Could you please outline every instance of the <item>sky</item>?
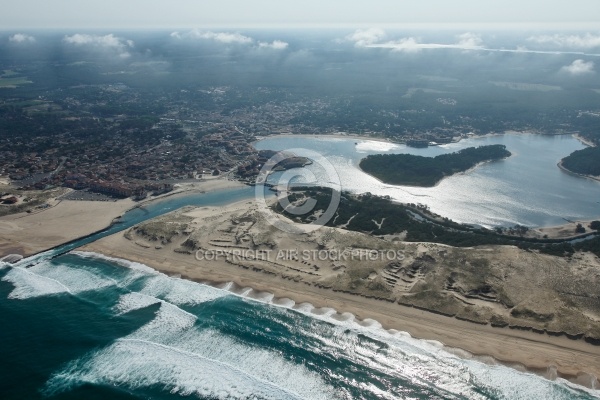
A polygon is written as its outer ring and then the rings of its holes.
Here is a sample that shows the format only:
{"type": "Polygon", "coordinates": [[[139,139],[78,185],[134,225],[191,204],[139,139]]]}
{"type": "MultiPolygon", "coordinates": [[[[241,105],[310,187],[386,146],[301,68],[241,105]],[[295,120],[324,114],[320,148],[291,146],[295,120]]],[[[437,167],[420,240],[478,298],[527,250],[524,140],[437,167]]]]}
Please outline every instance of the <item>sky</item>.
{"type": "Polygon", "coordinates": [[[137,29],[160,28],[229,27],[233,28],[252,27],[329,26],[400,26],[410,24],[420,24],[434,28],[446,25],[492,27],[513,27],[563,29],[600,29],[600,0],[573,0],[558,2],[543,0],[318,0],[289,1],[285,0],[51,0],[0,0],[0,30],[21,29],[75,29],[130,28],[137,29]]]}

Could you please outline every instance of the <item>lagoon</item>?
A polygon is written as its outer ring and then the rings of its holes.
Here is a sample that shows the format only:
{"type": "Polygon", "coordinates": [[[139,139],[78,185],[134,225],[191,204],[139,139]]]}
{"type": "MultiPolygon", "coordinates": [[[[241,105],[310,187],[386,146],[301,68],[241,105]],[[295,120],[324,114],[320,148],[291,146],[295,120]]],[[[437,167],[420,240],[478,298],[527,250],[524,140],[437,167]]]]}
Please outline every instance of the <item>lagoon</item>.
{"type": "MultiPolygon", "coordinates": [[[[413,148],[400,144],[379,141],[340,137],[296,136],[269,137],[254,143],[257,149],[283,150],[294,149],[295,154],[308,156],[310,152],[317,152],[325,157],[334,167],[339,177],[342,189],[355,193],[369,192],[378,195],[387,195],[399,202],[425,204],[434,212],[458,222],[489,227],[519,224],[532,227],[560,225],[566,220],[586,220],[600,217],[600,182],[572,175],[558,168],[557,163],[572,152],[584,148],[583,144],[570,135],[546,135],[523,133],[507,133],[500,135],[467,138],[455,143],[425,148],[413,148]],[[386,185],[360,170],[358,166],[361,159],[371,154],[393,154],[406,153],[429,157],[457,151],[463,148],[503,143],[512,154],[508,159],[483,164],[469,171],[446,178],[433,188],[386,185]]],[[[296,172],[299,176],[294,182],[327,185],[332,180],[321,166],[316,163],[296,172]]],[[[272,183],[281,175],[272,174],[272,183]]]]}

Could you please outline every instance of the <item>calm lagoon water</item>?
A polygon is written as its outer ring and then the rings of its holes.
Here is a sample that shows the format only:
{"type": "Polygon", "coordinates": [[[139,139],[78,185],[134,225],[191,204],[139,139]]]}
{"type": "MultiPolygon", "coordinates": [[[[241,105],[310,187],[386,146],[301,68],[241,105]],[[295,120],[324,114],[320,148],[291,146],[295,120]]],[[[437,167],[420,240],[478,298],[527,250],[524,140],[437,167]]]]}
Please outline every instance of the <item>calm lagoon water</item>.
{"type": "MultiPolygon", "coordinates": [[[[560,159],[585,146],[570,135],[550,136],[543,135],[510,133],[496,136],[464,139],[457,143],[425,148],[413,148],[398,144],[349,138],[322,138],[311,136],[266,138],[255,143],[255,148],[276,150],[295,149],[296,154],[303,155],[302,149],[318,152],[333,164],[339,176],[343,190],[358,193],[370,192],[379,195],[389,195],[392,199],[402,202],[426,204],[434,212],[458,222],[487,226],[509,226],[518,224],[535,227],[564,224],[565,220],[592,219],[600,217],[600,182],[568,174],[556,167],[560,159]],[[429,188],[387,185],[361,171],[358,165],[361,159],[371,154],[388,154],[406,153],[430,157],[441,154],[454,152],[464,148],[502,143],[513,155],[508,159],[484,164],[464,173],[455,175],[442,180],[437,186],[429,188]]],[[[298,171],[302,176],[296,182],[327,184],[329,179],[322,168],[317,165],[310,165],[305,172],[298,171]]]]}

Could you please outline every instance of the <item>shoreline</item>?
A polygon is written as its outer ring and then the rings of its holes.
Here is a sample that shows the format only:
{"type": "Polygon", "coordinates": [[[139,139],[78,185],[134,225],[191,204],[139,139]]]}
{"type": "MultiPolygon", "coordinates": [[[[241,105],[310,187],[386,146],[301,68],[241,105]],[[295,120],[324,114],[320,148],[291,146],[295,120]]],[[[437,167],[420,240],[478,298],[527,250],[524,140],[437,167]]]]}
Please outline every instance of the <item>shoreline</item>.
{"type": "Polygon", "coordinates": [[[148,204],[161,201],[167,199],[178,198],[193,194],[202,194],[213,193],[219,191],[224,191],[230,189],[247,187],[247,185],[237,180],[231,180],[226,177],[181,184],[190,186],[190,187],[162,194],[156,197],[143,199],[127,210],[125,212],[138,208],[142,208],[148,204]],[[196,187],[199,186],[208,186],[206,187],[196,187]]]}
{"type": "Polygon", "coordinates": [[[600,178],[599,176],[595,176],[577,173],[572,171],[568,169],[562,165],[562,158],[557,164],[558,168],[562,170],[563,172],[579,177],[593,180],[599,182],[600,182],[600,178]]]}
{"type": "MultiPolygon", "coordinates": [[[[441,347],[444,351],[461,359],[472,360],[489,365],[499,365],[514,369],[518,371],[532,373],[552,381],[559,378],[574,384],[582,386],[588,389],[599,390],[598,384],[598,377],[588,373],[568,374],[562,374],[551,364],[547,368],[529,367],[523,363],[512,360],[502,360],[488,354],[480,353],[474,353],[464,348],[468,346],[457,347],[447,346],[442,340],[419,338],[406,331],[386,326],[368,316],[361,318],[355,313],[325,306],[316,305],[310,301],[298,302],[288,296],[280,297],[276,296],[275,291],[258,290],[254,287],[244,287],[233,281],[221,282],[193,279],[182,274],[180,278],[227,291],[237,296],[277,307],[285,308],[313,318],[317,318],[329,322],[335,321],[339,322],[346,321],[351,321],[364,328],[375,326],[378,329],[390,335],[398,333],[406,335],[411,338],[422,341],[436,347],[441,347]],[[301,310],[298,306],[307,304],[313,308],[309,311],[301,310]],[[335,311],[326,318],[319,318],[331,310],[335,311]],[[251,297],[252,292],[257,292],[257,295],[268,295],[263,297],[251,297]],[[265,297],[270,300],[265,301],[265,297]],[[585,382],[588,378],[590,382],[585,382]]],[[[511,329],[509,328],[494,328],[498,329],[511,329]]],[[[419,310],[425,312],[431,312],[424,310],[419,310]]]]}
{"type": "Polygon", "coordinates": [[[463,359],[471,359],[491,365],[498,364],[553,380],[560,378],[589,389],[598,390],[598,376],[600,372],[599,348],[582,340],[575,340],[515,329],[493,327],[465,321],[416,308],[357,295],[284,280],[278,285],[273,285],[273,277],[240,269],[236,276],[220,269],[211,269],[200,276],[192,271],[184,272],[161,265],[160,260],[129,254],[123,255],[109,247],[99,246],[96,241],[77,250],[141,263],[169,276],[188,280],[229,291],[236,296],[249,289],[258,297],[242,296],[265,303],[261,298],[272,298],[267,303],[300,312],[294,306],[309,303],[316,312],[305,312],[309,316],[318,318],[327,309],[336,310],[333,317],[348,318],[362,326],[380,324],[381,330],[390,334],[394,331],[408,333],[412,338],[437,343],[447,352],[463,359]],[[290,301],[294,302],[293,306],[289,305],[290,301]]]}
{"type": "Polygon", "coordinates": [[[391,144],[399,145],[404,144],[391,141],[390,139],[381,137],[373,137],[364,135],[352,134],[337,134],[333,133],[325,134],[319,134],[285,133],[283,134],[271,134],[263,136],[258,136],[255,142],[258,142],[266,139],[279,138],[306,138],[317,139],[321,138],[330,139],[351,139],[368,141],[372,141],[383,142],[391,144]]]}
{"type": "MultiPolygon", "coordinates": [[[[339,139],[353,139],[369,141],[375,141],[398,145],[406,145],[405,143],[397,142],[385,137],[375,137],[362,134],[343,133],[314,134],[290,133],[261,135],[257,136],[256,142],[267,139],[280,138],[311,138],[316,139],[320,138],[339,139]]],[[[511,130],[507,130],[502,132],[492,132],[478,135],[476,134],[471,134],[455,136],[452,138],[458,138],[458,140],[447,143],[439,144],[429,147],[436,147],[441,145],[457,143],[463,140],[465,140],[494,137],[510,134],[524,135],[525,134],[530,135],[553,136],[570,135],[588,146],[593,146],[595,145],[577,134],[565,132],[557,133],[545,133],[532,130],[521,131],[511,130]]]]}
{"type": "Polygon", "coordinates": [[[585,145],[589,147],[595,147],[595,144],[592,142],[581,136],[580,134],[576,133],[571,135],[573,136],[573,137],[585,145]]]}
{"type": "Polygon", "coordinates": [[[139,202],[135,202],[129,198],[111,201],[59,200],[56,205],[34,213],[23,213],[11,214],[0,217],[0,233],[5,239],[0,245],[0,258],[10,254],[19,254],[25,258],[89,236],[102,231],[112,226],[115,220],[123,216],[126,212],[167,198],[180,197],[196,193],[206,193],[228,189],[246,187],[243,183],[222,178],[185,184],[190,188],[179,190],[174,193],[166,193],[153,198],[145,199],[139,202]]]}

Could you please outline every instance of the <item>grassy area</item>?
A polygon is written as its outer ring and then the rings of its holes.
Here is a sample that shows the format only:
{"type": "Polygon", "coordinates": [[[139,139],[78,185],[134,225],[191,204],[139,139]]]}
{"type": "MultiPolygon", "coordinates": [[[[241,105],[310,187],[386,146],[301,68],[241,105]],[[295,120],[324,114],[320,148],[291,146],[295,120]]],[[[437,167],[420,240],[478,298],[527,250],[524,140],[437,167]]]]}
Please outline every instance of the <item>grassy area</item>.
{"type": "Polygon", "coordinates": [[[0,88],[15,88],[22,85],[27,84],[29,84],[34,83],[25,77],[16,77],[10,78],[0,77],[0,88]]]}
{"type": "Polygon", "coordinates": [[[4,78],[13,77],[20,74],[12,70],[4,70],[2,74],[1,76],[0,74],[0,78],[4,78]]]}

